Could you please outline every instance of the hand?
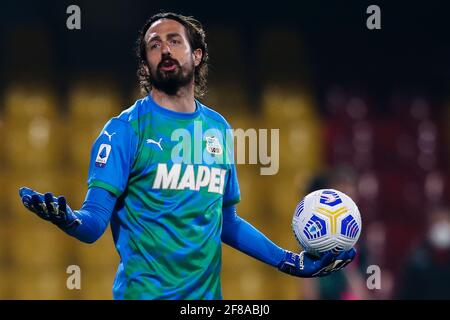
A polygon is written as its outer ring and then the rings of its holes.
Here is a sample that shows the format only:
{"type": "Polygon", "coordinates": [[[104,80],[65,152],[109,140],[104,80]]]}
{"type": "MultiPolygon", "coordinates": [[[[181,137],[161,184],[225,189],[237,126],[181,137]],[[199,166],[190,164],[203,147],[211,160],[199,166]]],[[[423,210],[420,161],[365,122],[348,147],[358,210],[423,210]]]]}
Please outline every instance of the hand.
{"type": "Polygon", "coordinates": [[[21,187],[19,192],[23,205],[28,209],[43,219],[51,222],[63,229],[68,229],[81,224],[81,220],[77,218],[71,209],[67,204],[64,195],[56,198],[50,193],[41,194],[27,187],[21,187]]]}
{"type": "Polygon", "coordinates": [[[280,271],[299,277],[320,277],[328,275],[343,268],[353,260],[356,254],[356,250],[353,248],[339,254],[327,253],[319,257],[314,256],[303,250],[299,255],[286,250],[285,257],[278,267],[280,271]]]}

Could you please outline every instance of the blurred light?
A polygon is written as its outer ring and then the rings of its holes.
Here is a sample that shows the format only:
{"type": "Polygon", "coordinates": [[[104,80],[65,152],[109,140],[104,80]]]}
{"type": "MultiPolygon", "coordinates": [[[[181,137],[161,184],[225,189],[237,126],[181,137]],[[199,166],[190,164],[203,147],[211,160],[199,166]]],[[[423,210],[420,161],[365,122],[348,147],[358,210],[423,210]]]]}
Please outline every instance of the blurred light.
{"type": "Polygon", "coordinates": [[[425,193],[428,199],[433,202],[438,202],[442,197],[442,196],[444,189],[444,180],[442,174],[438,172],[432,172],[428,174],[427,175],[425,179],[425,193]]]}
{"type": "Polygon", "coordinates": [[[357,97],[352,97],[349,101],[346,108],[347,113],[351,119],[356,120],[361,120],[366,117],[368,109],[366,104],[361,98],[357,97]]]}
{"type": "Polygon", "coordinates": [[[377,179],[373,173],[364,173],[366,174],[362,174],[358,182],[358,191],[361,196],[362,197],[369,200],[373,200],[377,197],[379,188],[379,184],[377,180],[377,179]]]}
{"type": "Polygon", "coordinates": [[[427,101],[425,99],[421,98],[417,98],[415,99],[414,99],[411,105],[410,110],[411,116],[417,120],[422,120],[429,117],[429,105],[427,101]]]}
{"type": "Polygon", "coordinates": [[[29,128],[29,138],[30,144],[36,147],[44,147],[49,143],[50,127],[49,121],[46,118],[42,117],[37,117],[31,121],[29,128]]]}

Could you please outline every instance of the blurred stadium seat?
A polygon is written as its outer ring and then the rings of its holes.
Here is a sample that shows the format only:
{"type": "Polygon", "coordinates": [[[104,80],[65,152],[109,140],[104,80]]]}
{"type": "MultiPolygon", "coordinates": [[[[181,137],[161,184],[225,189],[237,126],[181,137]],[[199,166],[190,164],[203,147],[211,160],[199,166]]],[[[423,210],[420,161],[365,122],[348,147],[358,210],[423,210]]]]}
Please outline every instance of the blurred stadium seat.
{"type": "Polygon", "coordinates": [[[46,87],[16,86],[8,87],[5,93],[5,151],[6,165],[17,170],[20,169],[41,169],[57,168],[63,166],[67,160],[65,158],[67,145],[65,139],[64,126],[58,121],[60,118],[60,112],[57,108],[57,100],[50,88],[46,87]]]}
{"type": "Polygon", "coordinates": [[[321,156],[323,151],[321,125],[318,115],[316,114],[315,107],[312,97],[298,88],[287,85],[286,86],[270,85],[265,88],[262,99],[263,121],[267,128],[279,129],[279,140],[280,170],[288,172],[292,170],[313,172],[322,166],[321,156]]]}
{"type": "Polygon", "coordinates": [[[73,87],[70,91],[68,99],[68,116],[66,120],[66,124],[69,130],[68,134],[71,142],[69,150],[71,163],[76,170],[82,170],[87,173],[92,145],[96,138],[101,134],[101,130],[110,118],[118,115],[123,110],[127,108],[121,105],[121,101],[114,86],[105,84],[99,85],[95,85],[90,82],[84,82],[73,87]]]}
{"type": "Polygon", "coordinates": [[[204,103],[218,112],[223,115],[233,128],[238,127],[233,122],[236,118],[248,115],[254,117],[259,116],[254,112],[252,110],[252,106],[248,92],[245,89],[244,82],[237,80],[229,81],[211,82],[208,87],[208,93],[204,100],[204,103]]]}
{"type": "MultiPolygon", "coordinates": [[[[5,124],[4,117],[2,113],[0,113],[0,155],[1,153],[0,160],[0,168],[3,168],[6,165],[5,148],[6,141],[5,136],[5,124]]],[[[0,102],[0,110],[2,110],[2,105],[0,102]]],[[[3,169],[0,169],[0,173],[1,175],[2,170],[3,169]]]]}
{"type": "Polygon", "coordinates": [[[76,255],[79,262],[80,267],[94,271],[105,271],[112,270],[115,272],[119,262],[119,256],[115,248],[110,228],[108,227],[102,237],[93,244],[81,244],[77,247],[76,251],[76,255]]]}
{"type": "Polygon", "coordinates": [[[6,196],[4,201],[8,209],[7,211],[12,220],[24,222],[30,221],[30,216],[34,218],[30,212],[24,208],[19,196],[19,188],[25,186],[43,193],[48,192],[53,192],[54,196],[67,195],[70,202],[70,194],[67,193],[69,184],[69,180],[67,178],[67,170],[59,169],[48,169],[42,168],[41,170],[27,171],[18,172],[13,170],[4,174],[4,179],[9,182],[4,187],[6,196]]]}

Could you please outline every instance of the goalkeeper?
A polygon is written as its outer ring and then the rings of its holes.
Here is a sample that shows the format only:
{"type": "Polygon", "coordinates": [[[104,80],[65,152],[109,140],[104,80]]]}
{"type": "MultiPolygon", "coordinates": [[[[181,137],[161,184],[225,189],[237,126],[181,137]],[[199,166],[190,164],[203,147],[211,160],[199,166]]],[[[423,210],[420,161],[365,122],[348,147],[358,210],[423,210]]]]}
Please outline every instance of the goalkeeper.
{"type": "Polygon", "coordinates": [[[88,191],[81,210],[72,210],[63,196],[56,198],[50,193],[42,194],[25,187],[19,191],[24,206],[42,218],[51,222],[68,234],[84,242],[93,243],[102,235],[110,222],[114,241],[120,260],[113,286],[114,299],[222,299],[220,276],[222,242],[283,272],[299,277],[323,276],[340,269],[353,260],[355,249],[336,255],[326,254],[319,258],[313,257],[304,252],[298,254],[280,248],[236,213],[236,204],[241,200],[235,165],[222,159],[233,159],[233,146],[222,142],[231,128],[223,117],[197,100],[205,91],[208,56],[205,34],[200,23],[195,19],[172,13],[160,13],[151,17],[144,26],[138,38],[137,51],[139,62],[138,76],[141,86],[148,94],[107,123],[93,145],[88,176],[88,191]],[[195,145],[199,127],[207,129],[201,139],[200,161],[189,161],[191,155],[198,160],[196,150],[176,152],[182,139],[183,146],[195,145]]]}

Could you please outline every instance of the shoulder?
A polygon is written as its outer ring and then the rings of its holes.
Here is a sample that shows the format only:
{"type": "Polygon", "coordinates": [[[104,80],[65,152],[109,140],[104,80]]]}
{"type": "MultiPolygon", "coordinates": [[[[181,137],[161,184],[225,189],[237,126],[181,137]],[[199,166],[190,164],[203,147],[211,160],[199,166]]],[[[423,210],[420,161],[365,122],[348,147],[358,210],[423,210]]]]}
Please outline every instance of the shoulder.
{"type": "Polygon", "coordinates": [[[144,107],[147,97],[145,97],[135,101],[135,103],[131,106],[124,110],[117,116],[111,119],[116,119],[120,121],[127,122],[130,124],[138,120],[140,116],[144,113],[144,107]]]}
{"type": "Polygon", "coordinates": [[[203,108],[203,111],[204,115],[213,121],[217,122],[223,125],[225,128],[230,129],[231,129],[231,127],[227,120],[218,112],[203,104],[201,104],[203,108]]]}
{"type": "Polygon", "coordinates": [[[106,126],[111,125],[119,126],[123,126],[131,128],[134,128],[138,122],[140,117],[141,117],[145,114],[145,110],[148,110],[148,108],[145,108],[146,97],[134,101],[136,102],[132,105],[122,111],[118,115],[111,118],[109,120],[106,124],[106,126]]]}

